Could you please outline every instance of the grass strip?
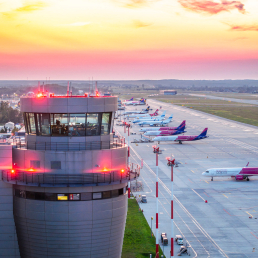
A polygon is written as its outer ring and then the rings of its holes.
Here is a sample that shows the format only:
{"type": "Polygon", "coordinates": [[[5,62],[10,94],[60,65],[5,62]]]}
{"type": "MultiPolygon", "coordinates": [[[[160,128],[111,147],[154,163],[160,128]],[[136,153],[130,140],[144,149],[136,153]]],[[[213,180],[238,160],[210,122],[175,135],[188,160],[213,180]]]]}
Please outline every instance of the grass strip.
{"type": "MultiPolygon", "coordinates": [[[[155,239],[154,235],[151,239],[151,230],[142,212],[139,212],[139,207],[135,199],[128,199],[128,210],[125,231],[123,245],[122,254],[122,258],[149,258],[151,253],[153,258],[155,258],[155,239]]],[[[163,255],[161,248],[159,248],[159,252],[160,256],[163,255]]]]}
{"type": "Polygon", "coordinates": [[[196,99],[184,98],[180,98],[168,99],[158,99],[164,102],[186,107],[204,112],[235,121],[244,123],[256,126],[258,126],[258,107],[253,105],[244,104],[240,103],[223,101],[219,100],[205,99],[196,99]]]}
{"type": "Polygon", "coordinates": [[[201,106],[193,106],[192,108],[200,111],[215,115],[221,117],[240,122],[256,126],[258,126],[258,107],[252,106],[242,106],[238,107],[222,106],[211,106],[207,107],[201,106]]]}

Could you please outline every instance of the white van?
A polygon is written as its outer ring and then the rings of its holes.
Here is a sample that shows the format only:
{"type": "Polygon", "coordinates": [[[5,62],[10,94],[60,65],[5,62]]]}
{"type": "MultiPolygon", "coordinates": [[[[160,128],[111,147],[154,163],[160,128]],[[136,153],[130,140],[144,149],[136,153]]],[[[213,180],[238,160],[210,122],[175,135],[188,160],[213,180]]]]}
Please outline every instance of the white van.
{"type": "Polygon", "coordinates": [[[176,235],[175,240],[176,241],[178,245],[183,245],[183,237],[180,235],[176,235]]]}

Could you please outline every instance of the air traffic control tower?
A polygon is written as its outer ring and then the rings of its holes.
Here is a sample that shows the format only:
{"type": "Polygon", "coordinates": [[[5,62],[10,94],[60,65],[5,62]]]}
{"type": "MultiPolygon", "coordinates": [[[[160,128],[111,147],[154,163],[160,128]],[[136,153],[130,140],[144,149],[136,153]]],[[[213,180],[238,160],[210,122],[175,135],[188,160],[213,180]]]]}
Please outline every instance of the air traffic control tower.
{"type": "Polygon", "coordinates": [[[12,185],[13,191],[13,214],[20,256],[22,258],[70,257],[77,258],[100,257],[120,258],[121,254],[127,210],[127,199],[126,188],[128,181],[137,177],[137,172],[133,172],[128,169],[128,148],[124,143],[124,139],[113,138],[112,130],[114,116],[117,109],[117,97],[103,96],[54,96],[50,94],[42,93],[36,97],[27,97],[21,98],[21,109],[23,113],[27,135],[25,144],[16,144],[12,149],[12,169],[2,171],[2,183],[12,185]]]}

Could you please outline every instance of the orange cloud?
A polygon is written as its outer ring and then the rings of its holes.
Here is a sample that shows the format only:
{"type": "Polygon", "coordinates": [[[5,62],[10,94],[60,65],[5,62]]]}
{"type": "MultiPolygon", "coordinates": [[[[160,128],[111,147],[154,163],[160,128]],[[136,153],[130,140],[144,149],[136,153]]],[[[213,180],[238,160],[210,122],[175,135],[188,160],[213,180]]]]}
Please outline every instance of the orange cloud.
{"type": "Polygon", "coordinates": [[[150,23],[145,23],[138,20],[136,20],[133,22],[133,26],[136,28],[140,28],[147,27],[153,25],[150,23]]]}
{"type": "Polygon", "coordinates": [[[30,12],[39,10],[45,7],[46,5],[46,4],[42,2],[37,2],[39,3],[25,5],[19,8],[15,9],[16,12],[30,12]]]}
{"type": "Polygon", "coordinates": [[[231,26],[230,30],[237,31],[258,31],[258,24],[254,24],[256,25],[228,25],[231,26]]]}
{"type": "Polygon", "coordinates": [[[216,2],[212,0],[178,0],[179,3],[185,8],[191,11],[201,13],[207,13],[213,15],[213,14],[217,14],[224,11],[230,11],[236,9],[240,12],[244,14],[245,13],[244,4],[243,4],[239,1],[233,1],[221,0],[221,2],[216,2]]]}
{"type": "Polygon", "coordinates": [[[152,3],[155,2],[160,1],[158,0],[113,0],[116,2],[120,4],[124,7],[129,8],[139,8],[147,6],[152,3]]]}
{"type": "Polygon", "coordinates": [[[3,12],[2,14],[8,18],[13,18],[19,13],[27,12],[31,12],[35,11],[40,10],[47,6],[45,3],[41,2],[36,2],[38,3],[31,4],[27,4],[8,12],[3,12]]]}

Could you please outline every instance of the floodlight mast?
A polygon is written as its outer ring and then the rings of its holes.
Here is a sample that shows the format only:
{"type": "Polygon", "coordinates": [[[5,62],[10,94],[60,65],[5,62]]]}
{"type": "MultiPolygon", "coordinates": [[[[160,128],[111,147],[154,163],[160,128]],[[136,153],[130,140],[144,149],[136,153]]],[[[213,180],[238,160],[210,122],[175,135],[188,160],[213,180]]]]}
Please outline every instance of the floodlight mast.
{"type": "Polygon", "coordinates": [[[167,161],[168,159],[168,166],[171,166],[171,249],[170,253],[171,257],[174,257],[174,232],[173,215],[173,168],[175,164],[175,159],[172,159],[174,160],[168,158],[167,161]]]}
{"type": "Polygon", "coordinates": [[[159,168],[158,165],[158,161],[159,147],[153,146],[153,151],[156,155],[156,255],[155,257],[159,258],[159,252],[158,235],[158,172],[159,168]]]}
{"type": "MultiPolygon", "coordinates": [[[[128,128],[128,164],[129,174],[130,172],[130,132],[129,127],[130,129],[130,124],[129,124],[124,125],[128,128]]],[[[130,198],[130,179],[128,182],[128,198],[130,198]]]]}

